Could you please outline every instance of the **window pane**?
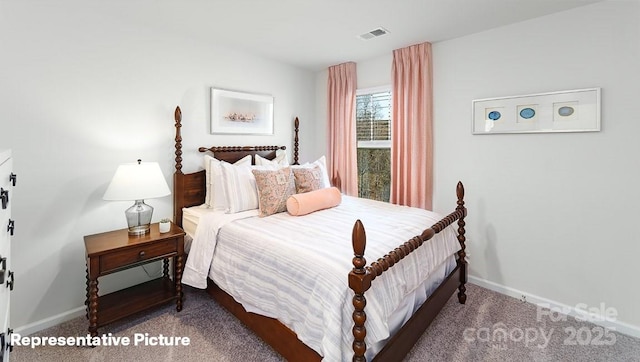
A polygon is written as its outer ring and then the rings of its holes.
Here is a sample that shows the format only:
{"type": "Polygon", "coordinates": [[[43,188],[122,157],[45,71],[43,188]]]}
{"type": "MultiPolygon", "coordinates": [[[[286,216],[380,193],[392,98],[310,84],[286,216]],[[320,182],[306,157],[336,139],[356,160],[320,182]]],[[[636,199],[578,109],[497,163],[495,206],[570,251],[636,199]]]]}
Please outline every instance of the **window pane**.
{"type": "Polygon", "coordinates": [[[390,148],[358,148],[357,152],[359,197],[388,202],[390,198],[390,148]]]}
{"type": "Polygon", "coordinates": [[[358,161],[358,175],[359,197],[373,199],[388,202],[390,193],[390,157],[391,135],[391,90],[373,89],[369,91],[365,90],[356,96],[356,120],[358,147],[357,155],[358,161]]]}
{"type": "Polygon", "coordinates": [[[391,112],[391,95],[390,91],[384,91],[356,96],[356,115],[357,141],[391,140],[391,130],[390,126],[391,112]]]}

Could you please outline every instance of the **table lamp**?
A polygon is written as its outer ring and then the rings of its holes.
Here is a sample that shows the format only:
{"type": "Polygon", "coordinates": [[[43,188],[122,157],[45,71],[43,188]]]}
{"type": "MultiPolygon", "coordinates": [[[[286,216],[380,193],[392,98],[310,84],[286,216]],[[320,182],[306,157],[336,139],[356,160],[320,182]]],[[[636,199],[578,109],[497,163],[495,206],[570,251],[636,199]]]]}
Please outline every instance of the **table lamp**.
{"type": "Polygon", "coordinates": [[[157,198],[169,195],[170,191],[158,163],[154,162],[143,162],[139,159],[136,163],[129,163],[120,165],[117,170],[103,197],[104,200],[119,201],[134,200],[134,205],[127,209],[125,213],[128,225],[129,235],[143,235],[149,232],[151,220],[154,208],[144,203],[144,199],[157,198]]]}

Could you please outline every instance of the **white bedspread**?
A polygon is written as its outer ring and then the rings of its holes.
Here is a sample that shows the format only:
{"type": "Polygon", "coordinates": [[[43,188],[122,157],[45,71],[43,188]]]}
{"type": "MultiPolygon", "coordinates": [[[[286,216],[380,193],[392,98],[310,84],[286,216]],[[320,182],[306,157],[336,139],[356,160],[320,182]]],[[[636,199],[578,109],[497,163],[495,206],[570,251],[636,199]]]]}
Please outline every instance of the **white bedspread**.
{"type": "MultiPolygon", "coordinates": [[[[263,218],[239,215],[217,219],[220,214],[201,218],[186,266],[183,282],[199,288],[205,287],[207,274],[224,290],[249,311],[276,318],[295,332],[300,340],[323,356],[325,361],[351,360],[352,292],[348,286],[347,276],[352,267],[353,252],[351,238],[353,225],[358,217],[363,222],[367,237],[365,256],[369,264],[441,219],[439,215],[428,211],[368,200],[343,196],[342,204],[334,208],[299,217],[295,217],[282,213],[263,218]]],[[[450,226],[409,256],[384,274],[373,281],[371,289],[365,293],[367,320],[367,345],[372,346],[373,342],[386,339],[391,332],[387,321],[406,295],[411,294],[433,270],[442,266],[446,260],[460,248],[454,231],[450,226]]]]}
{"type": "Polygon", "coordinates": [[[250,210],[233,214],[227,214],[221,211],[216,211],[212,210],[209,212],[199,212],[198,226],[190,246],[189,254],[183,272],[182,283],[198,288],[203,289],[207,287],[207,277],[212,261],[217,241],[218,233],[221,227],[228,223],[239,219],[258,216],[258,210],[250,210]]]}

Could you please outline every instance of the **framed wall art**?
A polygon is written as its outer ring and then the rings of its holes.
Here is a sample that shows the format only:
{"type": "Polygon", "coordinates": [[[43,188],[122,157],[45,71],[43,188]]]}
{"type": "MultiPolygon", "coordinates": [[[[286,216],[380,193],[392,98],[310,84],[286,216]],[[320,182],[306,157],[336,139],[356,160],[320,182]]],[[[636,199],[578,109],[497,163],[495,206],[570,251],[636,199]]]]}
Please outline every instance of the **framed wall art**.
{"type": "Polygon", "coordinates": [[[584,89],[505,97],[481,99],[472,101],[472,134],[525,133],[564,132],[587,132],[600,131],[600,88],[584,89]]]}
{"type": "Polygon", "coordinates": [[[211,134],[240,134],[263,135],[272,135],[274,131],[273,110],[273,96],[269,95],[228,90],[215,88],[211,88],[211,134]]]}

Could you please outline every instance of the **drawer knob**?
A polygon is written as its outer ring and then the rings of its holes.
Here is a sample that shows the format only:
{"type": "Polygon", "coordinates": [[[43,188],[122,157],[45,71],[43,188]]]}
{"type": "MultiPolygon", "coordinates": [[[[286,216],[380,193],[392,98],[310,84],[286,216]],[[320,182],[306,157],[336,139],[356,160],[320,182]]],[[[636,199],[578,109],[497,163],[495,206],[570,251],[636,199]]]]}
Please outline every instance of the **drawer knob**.
{"type": "MultiPolygon", "coordinates": [[[[10,353],[11,352],[13,351],[13,344],[7,342],[6,349],[8,349],[10,353]]],[[[7,335],[9,337],[9,341],[12,333],[13,335],[13,330],[12,328],[8,328],[7,335]]]]}
{"type": "Polygon", "coordinates": [[[2,207],[2,209],[6,209],[9,201],[9,191],[2,188],[0,188],[0,196],[2,207]]]}
{"type": "Polygon", "coordinates": [[[7,261],[6,257],[1,257],[0,255],[0,263],[2,267],[2,268],[0,271],[0,286],[2,283],[3,285],[5,281],[6,265],[6,261],[7,261]]]}
{"type": "Polygon", "coordinates": [[[145,254],[145,253],[144,251],[140,251],[139,256],[139,258],[144,258],[145,254]]]}
{"type": "Polygon", "coordinates": [[[8,273],[8,279],[6,283],[7,288],[9,288],[11,292],[12,291],[14,286],[14,272],[10,271],[8,273]]]}
{"type": "Polygon", "coordinates": [[[14,234],[15,225],[15,221],[10,219],[8,223],[7,230],[7,232],[10,232],[10,235],[13,236],[14,234]]]}
{"type": "Polygon", "coordinates": [[[6,346],[7,350],[11,344],[6,342],[7,341],[5,340],[10,338],[5,338],[5,333],[3,332],[4,333],[0,333],[0,357],[3,361],[4,360],[4,356],[5,346],[6,346]]]}

